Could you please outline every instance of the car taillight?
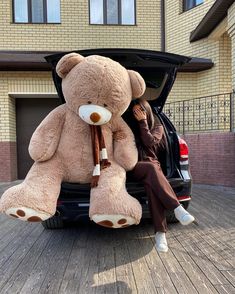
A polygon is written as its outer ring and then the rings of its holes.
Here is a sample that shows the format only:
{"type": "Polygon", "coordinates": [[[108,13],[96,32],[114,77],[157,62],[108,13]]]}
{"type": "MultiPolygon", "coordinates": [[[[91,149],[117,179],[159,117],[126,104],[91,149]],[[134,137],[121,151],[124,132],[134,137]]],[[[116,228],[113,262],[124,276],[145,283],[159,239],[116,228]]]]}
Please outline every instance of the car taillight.
{"type": "Polygon", "coordinates": [[[188,154],[189,152],[187,143],[181,138],[179,138],[180,155],[180,161],[187,161],[188,159],[188,154]]]}
{"type": "Polygon", "coordinates": [[[191,200],[191,196],[177,196],[178,200],[181,201],[191,200]]]}

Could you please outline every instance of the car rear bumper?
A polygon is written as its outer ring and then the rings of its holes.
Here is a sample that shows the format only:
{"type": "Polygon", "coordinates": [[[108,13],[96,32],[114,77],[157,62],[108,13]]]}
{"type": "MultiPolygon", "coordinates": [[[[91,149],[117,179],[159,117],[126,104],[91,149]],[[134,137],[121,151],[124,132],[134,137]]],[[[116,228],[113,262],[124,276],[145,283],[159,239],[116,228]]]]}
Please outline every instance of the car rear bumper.
{"type": "MultiPolygon", "coordinates": [[[[57,204],[57,212],[63,220],[77,221],[79,219],[84,217],[88,217],[89,210],[90,194],[90,188],[88,184],[82,185],[67,183],[63,183],[61,187],[61,192],[57,204]]],[[[185,180],[178,178],[173,178],[168,180],[173,189],[179,201],[184,205],[188,206],[191,199],[192,184],[192,180],[185,180]]],[[[150,216],[148,205],[148,200],[143,185],[139,183],[133,182],[129,182],[127,186],[128,193],[137,199],[141,203],[142,207],[143,214],[142,218],[149,218],[150,216]]]]}

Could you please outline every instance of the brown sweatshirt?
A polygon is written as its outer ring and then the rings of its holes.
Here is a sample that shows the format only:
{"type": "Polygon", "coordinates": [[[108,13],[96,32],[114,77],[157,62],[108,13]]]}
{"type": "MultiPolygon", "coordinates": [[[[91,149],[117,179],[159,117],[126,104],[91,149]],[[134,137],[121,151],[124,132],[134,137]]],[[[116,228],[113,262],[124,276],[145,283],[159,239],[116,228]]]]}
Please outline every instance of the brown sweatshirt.
{"type": "Polygon", "coordinates": [[[144,119],[139,121],[140,140],[141,141],[137,142],[137,146],[139,157],[139,161],[148,160],[146,161],[156,160],[159,149],[163,147],[164,145],[164,129],[162,125],[160,124],[155,124],[155,125],[152,130],[150,130],[146,119],[144,119]]]}

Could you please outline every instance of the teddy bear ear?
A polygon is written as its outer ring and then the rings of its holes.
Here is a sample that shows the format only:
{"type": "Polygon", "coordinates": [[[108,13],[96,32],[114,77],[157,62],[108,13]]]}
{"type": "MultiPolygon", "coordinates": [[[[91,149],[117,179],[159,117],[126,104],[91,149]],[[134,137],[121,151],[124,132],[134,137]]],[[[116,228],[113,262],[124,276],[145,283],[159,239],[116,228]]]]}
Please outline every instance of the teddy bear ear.
{"type": "Polygon", "coordinates": [[[59,61],[56,66],[56,71],[57,73],[62,79],[66,77],[66,75],[70,72],[73,67],[81,62],[84,58],[82,55],[75,53],[70,53],[65,55],[59,60],[59,61]]]}
{"type": "Polygon", "coordinates": [[[130,78],[132,89],[132,94],[133,98],[137,98],[141,97],[144,93],[146,89],[146,85],[144,80],[141,75],[137,72],[132,70],[128,70],[128,73],[130,78]]]}

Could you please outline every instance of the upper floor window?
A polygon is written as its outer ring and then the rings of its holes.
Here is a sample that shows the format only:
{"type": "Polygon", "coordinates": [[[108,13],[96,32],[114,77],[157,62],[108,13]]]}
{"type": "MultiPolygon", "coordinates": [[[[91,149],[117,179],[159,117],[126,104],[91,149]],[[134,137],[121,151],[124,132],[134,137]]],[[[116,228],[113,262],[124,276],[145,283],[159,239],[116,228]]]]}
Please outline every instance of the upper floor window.
{"type": "Polygon", "coordinates": [[[201,0],[184,0],[184,11],[186,11],[192,9],[192,8],[197,6],[198,5],[203,3],[205,1],[201,0]]]}
{"type": "Polygon", "coordinates": [[[90,24],[94,24],[117,25],[135,25],[136,21],[135,20],[135,11],[136,13],[135,4],[136,6],[135,0],[90,0],[90,24]]]}
{"type": "Polygon", "coordinates": [[[13,19],[14,23],[60,23],[60,0],[13,0],[13,19]]]}

